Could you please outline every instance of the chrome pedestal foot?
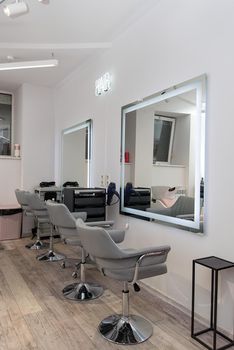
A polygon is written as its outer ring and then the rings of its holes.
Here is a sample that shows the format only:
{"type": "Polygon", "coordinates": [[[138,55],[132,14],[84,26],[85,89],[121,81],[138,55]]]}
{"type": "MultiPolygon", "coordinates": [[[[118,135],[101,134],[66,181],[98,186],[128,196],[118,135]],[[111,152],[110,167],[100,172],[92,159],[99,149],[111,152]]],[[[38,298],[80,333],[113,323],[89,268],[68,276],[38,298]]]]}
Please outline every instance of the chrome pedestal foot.
{"type": "Polygon", "coordinates": [[[48,243],[45,243],[40,240],[35,241],[37,242],[31,243],[26,245],[25,247],[32,250],[36,250],[48,248],[49,244],[48,246],[48,243]]]}
{"type": "Polygon", "coordinates": [[[92,300],[97,298],[101,296],[103,293],[103,287],[97,284],[93,283],[85,283],[79,282],[81,283],[74,283],[67,286],[63,289],[63,293],[64,297],[71,300],[82,301],[92,300]]]}
{"type": "Polygon", "coordinates": [[[102,321],[99,326],[99,331],[105,339],[109,341],[114,343],[119,344],[129,345],[138,344],[147,340],[153,333],[153,329],[151,323],[143,318],[139,316],[133,315],[126,316],[120,315],[111,315],[102,321]]]}
{"type": "Polygon", "coordinates": [[[44,254],[37,256],[37,260],[42,261],[47,261],[51,262],[58,261],[65,259],[65,256],[61,254],[55,253],[55,252],[51,250],[49,251],[44,254]]]}

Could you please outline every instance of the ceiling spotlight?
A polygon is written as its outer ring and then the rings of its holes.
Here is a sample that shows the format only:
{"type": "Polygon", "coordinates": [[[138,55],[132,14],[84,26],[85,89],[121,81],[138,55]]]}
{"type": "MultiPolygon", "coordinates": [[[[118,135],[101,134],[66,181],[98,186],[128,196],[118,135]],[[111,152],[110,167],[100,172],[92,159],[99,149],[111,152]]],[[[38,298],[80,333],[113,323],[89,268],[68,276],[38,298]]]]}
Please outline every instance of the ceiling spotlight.
{"type": "Polygon", "coordinates": [[[4,6],[4,10],[3,10],[5,14],[9,17],[16,17],[24,14],[28,12],[29,10],[28,5],[23,1],[16,0],[16,2],[8,5],[4,6]]]}

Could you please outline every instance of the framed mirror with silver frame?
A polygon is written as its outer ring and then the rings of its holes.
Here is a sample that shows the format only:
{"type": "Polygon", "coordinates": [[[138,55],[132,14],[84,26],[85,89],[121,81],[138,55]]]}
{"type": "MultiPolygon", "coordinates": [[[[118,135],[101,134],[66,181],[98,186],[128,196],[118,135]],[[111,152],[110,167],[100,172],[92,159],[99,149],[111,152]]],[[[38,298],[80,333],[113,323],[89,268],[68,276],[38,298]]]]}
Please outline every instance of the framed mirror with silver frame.
{"type": "Polygon", "coordinates": [[[177,227],[195,232],[203,232],[205,159],[205,120],[206,98],[206,74],[190,80],[159,92],[143,99],[122,107],[121,154],[121,194],[120,213],[177,227]]]}
{"type": "Polygon", "coordinates": [[[61,180],[62,184],[67,182],[72,183],[77,182],[80,187],[90,187],[90,176],[91,158],[92,136],[92,120],[90,119],[83,122],[75,125],[71,127],[67,128],[62,131],[62,143],[61,162],[61,180]]]}

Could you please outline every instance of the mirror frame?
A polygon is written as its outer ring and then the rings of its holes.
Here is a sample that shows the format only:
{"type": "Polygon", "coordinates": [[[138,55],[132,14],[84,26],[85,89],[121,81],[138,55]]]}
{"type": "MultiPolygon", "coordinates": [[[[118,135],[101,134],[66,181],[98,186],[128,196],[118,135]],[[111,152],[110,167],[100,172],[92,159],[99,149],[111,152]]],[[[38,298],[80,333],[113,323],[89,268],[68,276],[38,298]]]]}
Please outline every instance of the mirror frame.
{"type": "Polygon", "coordinates": [[[62,185],[64,181],[63,176],[63,155],[64,135],[66,135],[82,129],[87,127],[88,129],[88,137],[87,144],[88,148],[87,151],[88,157],[87,182],[87,186],[84,187],[91,187],[91,169],[92,149],[92,141],[93,127],[93,123],[92,119],[89,119],[85,121],[75,125],[71,127],[66,128],[62,130],[61,139],[61,162],[60,175],[61,183],[62,185]]]}
{"type": "Polygon", "coordinates": [[[120,214],[129,215],[134,217],[166,224],[172,226],[199,233],[204,231],[203,226],[200,222],[200,192],[201,170],[203,170],[204,178],[205,180],[205,130],[206,108],[206,76],[204,73],[203,75],[176,85],[140,100],[136,101],[121,108],[121,117],[122,121],[121,128],[121,189],[120,214]],[[167,216],[155,213],[129,208],[124,206],[125,170],[124,154],[125,150],[125,122],[127,113],[141,109],[145,107],[190,91],[196,89],[196,119],[195,123],[196,127],[195,146],[195,191],[194,198],[195,202],[194,209],[194,221],[191,221],[179,218],[167,216]]]}

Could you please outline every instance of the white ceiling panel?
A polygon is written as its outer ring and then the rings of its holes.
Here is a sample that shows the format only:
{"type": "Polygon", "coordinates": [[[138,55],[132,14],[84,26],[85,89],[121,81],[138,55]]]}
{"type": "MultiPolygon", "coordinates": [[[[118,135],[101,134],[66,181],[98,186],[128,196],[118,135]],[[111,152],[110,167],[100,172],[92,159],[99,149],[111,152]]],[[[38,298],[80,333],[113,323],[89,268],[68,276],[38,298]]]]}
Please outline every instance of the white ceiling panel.
{"type": "Polygon", "coordinates": [[[47,59],[51,57],[52,51],[59,60],[59,66],[55,68],[42,70],[42,69],[16,71],[0,72],[0,87],[6,84],[15,88],[24,82],[40,84],[51,86],[55,85],[86,60],[89,56],[94,54],[98,51],[108,49],[114,39],[130,25],[136,21],[161,0],[48,0],[49,4],[43,4],[36,0],[25,0],[30,8],[29,13],[13,19],[4,15],[2,7],[15,1],[7,0],[0,5],[0,62],[6,61],[6,56],[14,56],[16,60],[47,59]]]}

